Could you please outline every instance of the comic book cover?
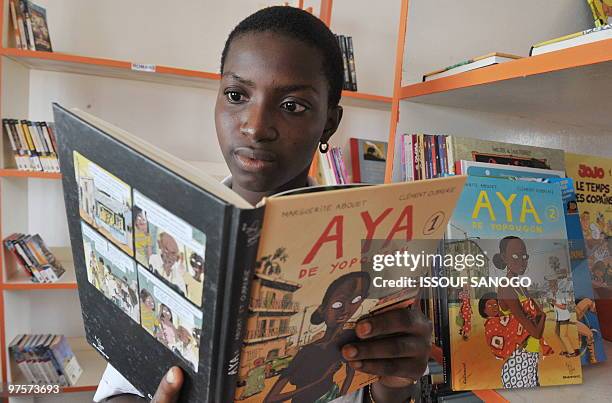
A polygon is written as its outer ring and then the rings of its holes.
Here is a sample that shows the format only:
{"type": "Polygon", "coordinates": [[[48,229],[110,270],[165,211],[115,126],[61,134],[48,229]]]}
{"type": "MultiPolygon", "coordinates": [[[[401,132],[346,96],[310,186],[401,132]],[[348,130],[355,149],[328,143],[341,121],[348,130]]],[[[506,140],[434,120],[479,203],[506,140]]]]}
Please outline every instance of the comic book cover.
{"type": "Polygon", "coordinates": [[[564,150],[531,146],[465,137],[452,136],[452,154],[454,159],[453,163],[463,160],[517,166],[557,170],[561,171],[565,169],[564,155],[564,150]]]}
{"type": "Polygon", "coordinates": [[[368,270],[363,270],[369,258],[371,244],[366,241],[363,245],[357,239],[383,240],[383,244],[395,240],[433,239],[435,248],[445,229],[439,226],[450,216],[465,177],[454,177],[425,182],[350,189],[340,194],[328,193],[324,203],[318,193],[300,194],[267,199],[247,322],[240,359],[236,400],[247,402],[274,401],[309,402],[327,402],[358,389],[374,380],[371,376],[355,371],[343,361],[339,348],[355,337],[353,328],[356,320],[364,315],[402,301],[412,302],[418,295],[418,288],[376,288],[377,280],[368,270]],[[397,186],[416,186],[398,194],[397,186]],[[296,228],[290,238],[281,228],[296,228]],[[377,192],[376,199],[369,197],[368,192],[377,192]]]}
{"type": "Polygon", "coordinates": [[[446,289],[447,306],[445,331],[450,342],[446,352],[447,368],[453,390],[471,390],[530,387],[582,383],[582,372],[569,253],[560,186],[555,184],[469,176],[449,225],[446,253],[453,255],[474,256],[478,258],[460,266],[444,267],[442,273],[453,278],[468,280],[446,289]]]}
{"type": "Polygon", "coordinates": [[[567,175],[574,180],[580,220],[586,244],[589,264],[595,296],[598,301],[598,314],[604,338],[612,340],[612,243],[612,159],[599,157],[567,153],[566,157],[567,165],[567,175]]]}
{"type": "Polygon", "coordinates": [[[385,169],[386,165],[387,143],[385,142],[351,138],[350,141],[350,152],[352,171],[352,178],[354,183],[362,183],[379,184],[384,182],[385,169]]]}
{"type": "Polygon", "coordinates": [[[587,0],[593,14],[595,25],[597,27],[612,23],[612,0],[587,0]]]}

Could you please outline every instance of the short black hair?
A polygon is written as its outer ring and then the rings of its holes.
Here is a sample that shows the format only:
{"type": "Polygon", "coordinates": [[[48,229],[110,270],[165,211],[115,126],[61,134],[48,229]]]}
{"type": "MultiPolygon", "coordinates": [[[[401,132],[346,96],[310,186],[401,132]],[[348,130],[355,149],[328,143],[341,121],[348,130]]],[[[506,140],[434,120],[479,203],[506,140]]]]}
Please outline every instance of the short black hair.
{"type": "Polygon", "coordinates": [[[272,32],[298,40],[313,47],[319,51],[322,57],[323,71],[328,82],[328,98],[329,106],[336,106],[340,101],[344,78],[344,70],[341,52],[337,41],[334,35],[326,25],[319,19],[306,11],[291,6],[275,6],[262,9],[247,17],[238,24],[229,35],[225,43],[221,58],[221,73],[223,73],[225,61],[232,41],[241,35],[254,32],[272,32]]]}
{"type": "Polygon", "coordinates": [[[497,300],[497,293],[493,292],[490,292],[485,294],[480,298],[478,307],[480,315],[484,318],[488,318],[488,316],[485,311],[486,307],[486,303],[490,300],[497,300]]]}

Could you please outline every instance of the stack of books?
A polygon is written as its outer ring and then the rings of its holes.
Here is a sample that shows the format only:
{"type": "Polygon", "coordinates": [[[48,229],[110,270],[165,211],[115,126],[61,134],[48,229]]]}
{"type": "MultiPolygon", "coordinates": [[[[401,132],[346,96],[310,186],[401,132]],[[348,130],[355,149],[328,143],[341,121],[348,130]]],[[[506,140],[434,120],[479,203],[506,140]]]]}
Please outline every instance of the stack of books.
{"type": "Polygon", "coordinates": [[[555,51],[586,44],[612,38],[612,25],[609,24],[597,27],[561,37],[546,41],[533,45],[530,52],[530,56],[534,56],[555,51]]]}
{"type": "Polygon", "coordinates": [[[337,40],[342,54],[344,71],[344,82],[343,89],[349,91],[357,91],[357,80],[355,67],[355,63],[353,43],[352,37],[348,36],[340,35],[336,35],[337,40]]]}
{"type": "Polygon", "coordinates": [[[329,151],[324,154],[317,152],[318,163],[316,176],[318,185],[337,185],[350,183],[341,148],[337,147],[331,147],[329,151]]]}
{"type": "Polygon", "coordinates": [[[42,122],[33,122],[28,120],[6,119],[2,119],[4,131],[9,140],[14,157],[16,165],[19,170],[30,171],[60,172],[55,135],[52,127],[52,123],[42,122]]]}
{"type": "Polygon", "coordinates": [[[495,52],[484,55],[463,61],[435,71],[428,73],[423,76],[423,81],[429,81],[477,69],[522,58],[520,56],[504,53],[495,52]]]}
{"type": "Polygon", "coordinates": [[[38,385],[57,385],[65,387],[75,385],[83,371],[64,335],[40,334],[20,334],[13,339],[8,347],[13,359],[27,383],[38,385]]]}
{"type": "Polygon", "coordinates": [[[61,276],[65,271],[61,264],[49,250],[42,239],[39,234],[29,235],[18,233],[14,233],[4,240],[4,244],[9,253],[15,258],[18,264],[27,274],[33,282],[42,283],[48,283],[57,282],[61,276]]]}
{"type": "Polygon", "coordinates": [[[27,0],[9,0],[10,23],[9,32],[12,32],[12,37],[16,48],[27,50],[52,52],[51,42],[47,22],[46,13],[45,9],[27,0]]]}

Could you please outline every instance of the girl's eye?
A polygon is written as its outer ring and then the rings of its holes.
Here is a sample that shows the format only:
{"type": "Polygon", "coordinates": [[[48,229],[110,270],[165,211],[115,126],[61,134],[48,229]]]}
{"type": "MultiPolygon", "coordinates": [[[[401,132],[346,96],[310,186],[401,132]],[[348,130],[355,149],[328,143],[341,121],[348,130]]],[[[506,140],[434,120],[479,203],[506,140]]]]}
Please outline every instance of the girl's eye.
{"type": "Polygon", "coordinates": [[[353,304],[360,302],[362,300],[362,296],[357,296],[351,301],[352,303],[353,304]]]}
{"type": "Polygon", "coordinates": [[[307,108],[305,106],[293,101],[287,101],[282,104],[281,107],[289,112],[295,113],[299,113],[305,111],[307,108]]]}
{"type": "Polygon", "coordinates": [[[515,260],[519,258],[520,257],[516,254],[512,254],[512,258],[515,259],[515,260]]]}
{"type": "Polygon", "coordinates": [[[342,308],[343,304],[342,302],[338,301],[335,302],[330,306],[334,309],[338,309],[342,308]]]}
{"type": "Polygon", "coordinates": [[[227,91],[225,94],[229,102],[234,103],[238,103],[244,100],[242,94],[236,91],[227,91]]]}

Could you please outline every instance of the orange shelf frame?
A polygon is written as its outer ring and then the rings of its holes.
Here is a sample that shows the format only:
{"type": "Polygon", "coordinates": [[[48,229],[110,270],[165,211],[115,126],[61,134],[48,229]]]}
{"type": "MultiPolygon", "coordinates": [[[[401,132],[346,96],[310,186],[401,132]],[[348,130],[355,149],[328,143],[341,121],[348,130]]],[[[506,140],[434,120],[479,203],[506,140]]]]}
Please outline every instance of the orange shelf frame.
{"type": "Polygon", "coordinates": [[[36,171],[26,171],[14,169],[0,169],[0,177],[30,178],[51,179],[61,179],[62,175],[61,173],[40,172],[36,171]]]}
{"type": "Polygon", "coordinates": [[[531,57],[527,57],[496,65],[470,71],[434,80],[402,87],[400,91],[400,99],[407,99],[469,87],[489,84],[501,81],[522,78],[529,76],[549,73],[612,61],[612,38],[602,41],[591,43],[531,57]]]}

